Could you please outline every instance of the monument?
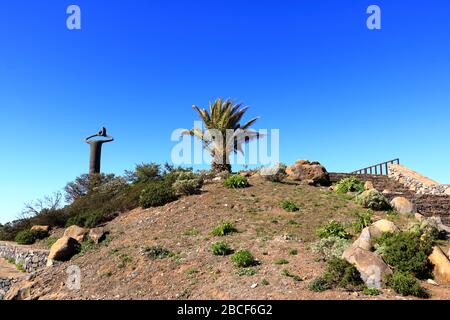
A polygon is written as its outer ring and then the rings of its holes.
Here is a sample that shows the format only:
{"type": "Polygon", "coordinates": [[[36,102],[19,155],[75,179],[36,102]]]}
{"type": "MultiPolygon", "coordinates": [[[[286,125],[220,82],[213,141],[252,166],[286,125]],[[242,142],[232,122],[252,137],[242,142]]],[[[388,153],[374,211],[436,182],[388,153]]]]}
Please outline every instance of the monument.
{"type": "Polygon", "coordinates": [[[90,136],[85,139],[85,142],[90,145],[90,156],[89,173],[92,174],[100,173],[101,157],[101,150],[104,143],[112,142],[114,140],[113,137],[107,135],[105,126],[98,133],[90,136]],[[92,139],[96,137],[106,138],[104,139],[92,139]]]}

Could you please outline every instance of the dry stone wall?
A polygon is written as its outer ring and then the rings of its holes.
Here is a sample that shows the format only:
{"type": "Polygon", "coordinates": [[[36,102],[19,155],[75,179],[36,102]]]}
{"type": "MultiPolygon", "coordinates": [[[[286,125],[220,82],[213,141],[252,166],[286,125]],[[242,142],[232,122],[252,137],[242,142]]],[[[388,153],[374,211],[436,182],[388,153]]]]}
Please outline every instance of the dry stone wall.
{"type": "Polygon", "coordinates": [[[46,266],[47,259],[49,252],[48,250],[41,250],[35,249],[25,246],[20,246],[4,242],[0,242],[0,257],[10,260],[14,260],[15,264],[21,264],[25,271],[29,272],[33,272],[42,268],[46,266]]]}

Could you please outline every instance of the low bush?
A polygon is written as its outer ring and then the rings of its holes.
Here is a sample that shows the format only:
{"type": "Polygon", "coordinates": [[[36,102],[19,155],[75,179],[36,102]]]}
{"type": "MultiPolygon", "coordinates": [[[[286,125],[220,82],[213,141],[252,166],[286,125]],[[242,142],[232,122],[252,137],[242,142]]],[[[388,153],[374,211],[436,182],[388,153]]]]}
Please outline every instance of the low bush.
{"type": "Polygon", "coordinates": [[[18,233],[15,238],[15,242],[19,244],[28,245],[33,244],[38,240],[48,237],[48,232],[43,230],[23,230],[18,233]]]}
{"type": "Polygon", "coordinates": [[[213,243],[211,248],[214,255],[219,255],[224,256],[232,253],[232,251],[229,245],[224,241],[218,241],[214,243],[213,243]]]}
{"type": "Polygon", "coordinates": [[[239,175],[231,175],[224,180],[224,186],[228,188],[245,188],[249,186],[249,183],[247,178],[243,176],[239,175]]]}
{"type": "Polygon", "coordinates": [[[338,238],[348,239],[350,236],[348,232],[346,232],[345,228],[341,223],[334,220],[332,220],[326,225],[316,230],[316,233],[319,238],[327,238],[333,236],[340,237],[338,238]]]}
{"type": "Polygon", "coordinates": [[[241,250],[237,252],[231,257],[231,261],[235,264],[236,267],[245,268],[256,265],[257,263],[252,254],[247,250],[241,250]]]}
{"type": "Polygon", "coordinates": [[[173,184],[173,188],[176,194],[185,195],[189,195],[196,194],[200,193],[200,191],[203,185],[203,181],[200,176],[192,172],[181,172],[178,176],[173,184]]]}
{"type": "Polygon", "coordinates": [[[407,295],[415,296],[421,298],[429,298],[429,293],[421,286],[419,282],[412,274],[396,271],[392,275],[387,277],[387,285],[395,291],[395,292],[404,296],[409,296],[407,295]]]}
{"type": "Polygon", "coordinates": [[[223,236],[231,234],[237,232],[237,231],[232,222],[224,221],[225,222],[221,222],[212,232],[212,235],[217,236],[223,236]]]}
{"type": "Polygon", "coordinates": [[[321,258],[326,261],[336,258],[341,258],[342,255],[346,248],[350,245],[350,240],[346,239],[334,235],[324,238],[323,238],[316,242],[311,246],[312,252],[320,254],[321,258]]]}
{"type": "Polygon", "coordinates": [[[147,183],[141,193],[140,198],[140,205],[144,208],[155,207],[164,205],[177,199],[171,185],[164,181],[153,181],[147,183]]]}
{"type": "Polygon", "coordinates": [[[370,189],[372,190],[365,191],[357,196],[355,200],[359,204],[365,208],[371,209],[377,211],[389,210],[392,209],[391,205],[387,199],[382,193],[375,189],[370,189]]]}
{"type": "Polygon", "coordinates": [[[363,292],[364,295],[375,296],[380,295],[381,293],[381,291],[375,288],[372,288],[364,287],[363,292]]]}
{"type": "Polygon", "coordinates": [[[144,255],[154,260],[159,259],[163,259],[165,258],[170,257],[174,254],[173,253],[167,249],[161,246],[153,246],[149,247],[144,247],[142,251],[144,255]]]}
{"type": "Polygon", "coordinates": [[[275,260],[274,264],[278,265],[282,265],[290,263],[289,262],[289,261],[283,258],[278,258],[280,259],[275,260]]]}
{"type": "Polygon", "coordinates": [[[372,212],[370,211],[366,211],[364,212],[359,212],[354,215],[356,215],[356,219],[352,222],[352,226],[353,230],[357,233],[359,233],[365,228],[369,226],[372,222],[371,215],[372,217],[372,212]]]}
{"type": "Polygon", "coordinates": [[[420,234],[404,231],[405,232],[391,233],[384,233],[381,237],[374,239],[374,244],[377,253],[381,255],[385,262],[394,268],[394,270],[405,273],[410,273],[420,279],[427,279],[432,277],[432,265],[428,258],[432,251],[432,241],[422,241],[420,234]]]}
{"type": "Polygon", "coordinates": [[[329,281],[326,279],[322,277],[318,277],[318,278],[313,279],[308,286],[309,290],[316,292],[322,292],[331,289],[332,287],[329,281]]]}
{"type": "Polygon", "coordinates": [[[285,211],[290,212],[294,212],[299,211],[299,208],[297,204],[289,200],[282,200],[280,203],[281,206],[285,211]]]}
{"type": "Polygon", "coordinates": [[[341,180],[336,184],[336,192],[340,193],[357,192],[359,193],[364,191],[364,182],[355,177],[349,177],[341,180]]]}

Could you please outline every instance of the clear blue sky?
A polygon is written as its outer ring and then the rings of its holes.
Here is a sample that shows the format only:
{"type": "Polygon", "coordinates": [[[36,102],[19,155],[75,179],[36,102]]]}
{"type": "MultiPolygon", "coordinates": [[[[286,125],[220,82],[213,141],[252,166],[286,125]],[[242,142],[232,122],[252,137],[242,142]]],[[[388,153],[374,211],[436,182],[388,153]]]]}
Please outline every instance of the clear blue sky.
{"type": "Polygon", "coordinates": [[[321,161],[329,171],[347,171],[397,157],[406,165],[439,181],[450,183],[449,157],[450,73],[450,5],[447,0],[399,1],[367,0],[225,1],[95,1],[91,0],[57,1],[50,0],[30,1],[17,0],[2,4],[0,12],[0,222],[14,219],[24,203],[61,189],[66,183],[88,169],[88,147],[81,139],[104,125],[117,140],[103,149],[103,171],[120,174],[140,162],[169,162],[171,147],[170,134],[174,128],[191,127],[197,116],[191,108],[192,103],[203,106],[216,97],[232,97],[251,106],[248,116],[262,116],[254,128],[280,128],[281,160],[287,164],[301,158],[321,161]],[[69,31],[66,27],[66,7],[71,4],[80,5],[82,12],[82,31],[69,31]],[[366,28],[366,8],[371,4],[380,5],[382,12],[382,30],[372,32],[366,28]]]}

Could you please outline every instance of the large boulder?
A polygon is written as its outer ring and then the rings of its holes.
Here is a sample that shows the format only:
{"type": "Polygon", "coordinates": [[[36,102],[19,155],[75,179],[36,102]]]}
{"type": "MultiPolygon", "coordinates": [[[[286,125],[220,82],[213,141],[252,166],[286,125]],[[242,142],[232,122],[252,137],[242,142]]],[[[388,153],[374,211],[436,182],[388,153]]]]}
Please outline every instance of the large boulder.
{"type": "Polygon", "coordinates": [[[64,236],[70,237],[80,242],[84,241],[87,233],[88,233],[88,230],[75,225],[73,225],[65,229],[64,234],[64,236]]]}
{"type": "Polygon", "coordinates": [[[362,279],[369,288],[375,288],[379,289],[385,286],[385,281],[386,275],[392,274],[392,271],[388,265],[375,253],[368,250],[363,249],[359,247],[352,246],[343,252],[342,258],[354,265],[361,275],[362,279]]]}
{"type": "Polygon", "coordinates": [[[65,261],[70,260],[71,257],[79,252],[80,246],[79,242],[73,238],[64,236],[59,239],[52,245],[47,261],[47,266],[52,266],[54,261],[65,261]]]}
{"type": "Polygon", "coordinates": [[[407,198],[403,197],[395,197],[390,203],[392,207],[396,209],[400,214],[413,214],[417,212],[416,206],[409,200],[407,198]]]}
{"type": "Polygon", "coordinates": [[[312,183],[317,184],[324,186],[329,186],[330,182],[329,175],[326,169],[318,162],[311,162],[307,160],[298,160],[292,165],[286,168],[286,172],[289,178],[296,181],[312,181],[312,183]]]}
{"type": "Polygon", "coordinates": [[[372,237],[369,226],[363,229],[360,235],[356,241],[352,244],[353,247],[357,247],[361,248],[365,250],[371,250],[372,248],[372,243],[371,241],[372,237]]]}
{"type": "Polygon", "coordinates": [[[50,227],[47,225],[35,225],[31,227],[31,230],[35,231],[33,230],[43,231],[48,233],[50,231],[50,227]]]}
{"type": "Polygon", "coordinates": [[[366,181],[364,185],[364,190],[369,190],[374,189],[374,186],[372,181],[366,181]]]}
{"type": "Polygon", "coordinates": [[[93,228],[89,230],[89,232],[88,237],[90,241],[92,241],[97,244],[103,241],[106,237],[107,232],[102,228],[100,227],[98,228],[93,228]]]}
{"type": "Polygon", "coordinates": [[[371,236],[374,237],[378,237],[387,232],[394,233],[400,231],[400,230],[394,223],[390,221],[385,219],[382,219],[375,222],[370,226],[369,227],[371,236]]]}
{"type": "Polygon", "coordinates": [[[437,281],[443,284],[447,284],[450,283],[450,262],[449,260],[438,246],[434,246],[433,250],[431,254],[428,258],[430,261],[434,266],[434,274],[437,281]]]}

